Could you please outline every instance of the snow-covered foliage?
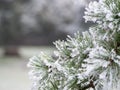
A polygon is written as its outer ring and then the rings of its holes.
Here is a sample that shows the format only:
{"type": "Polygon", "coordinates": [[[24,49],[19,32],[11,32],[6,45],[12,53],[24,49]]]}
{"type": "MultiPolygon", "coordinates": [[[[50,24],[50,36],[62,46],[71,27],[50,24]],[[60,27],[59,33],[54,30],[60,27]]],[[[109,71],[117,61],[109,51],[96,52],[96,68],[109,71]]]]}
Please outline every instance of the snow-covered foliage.
{"type": "Polygon", "coordinates": [[[119,31],[120,23],[120,0],[101,0],[98,2],[91,2],[86,10],[84,18],[88,21],[92,21],[96,23],[97,23],[97,25],[89,28],[89,31],[83,32],[82,35],[80,33],[76,33],[73,37],[68,36],[68,38],[64,41],[58,41],[54,42],[55,45],[58,51],[54,51],[55,58],[51,56],[41,53],[40,55],[32,57],[29,62],[27,66],[31,68],[30,75],[30,76],[33,81],[33,90],[120,90],[120,84],[119,86],[120,80],[120,29],[119,31]]]}

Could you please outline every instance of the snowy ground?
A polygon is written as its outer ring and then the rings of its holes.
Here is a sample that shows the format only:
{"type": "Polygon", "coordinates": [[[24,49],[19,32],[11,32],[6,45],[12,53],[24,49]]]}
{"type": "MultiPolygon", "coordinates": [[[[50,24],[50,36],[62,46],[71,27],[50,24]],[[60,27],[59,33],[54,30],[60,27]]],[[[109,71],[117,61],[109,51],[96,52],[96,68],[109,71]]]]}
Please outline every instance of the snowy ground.
{"type": "MultiPolygon", "coordinates": [[[[12,58],[0,57],[0,90],[30,90],[31,82],[29,79],[28,74],[28,68],[27,70],[26,65],[28,61],[29,57],[33,56],[31,55],[35,55],[37,54],[41,51],[45,52],[50,54],[52,50],[54,50],[53,48],[45,47],[32,48],[30,47],[22,47],[21,49],[20,47],[20,52],[22,57],[20,58],[12,58]]],[[[0,48],[0,52],[2,52],[1,50],[0,48]]]]}
{"type": "MultiPolygon", "coordinates": [[[[8,60],[1,63],[0,64],[0,90],[30,90],[30,81],[28,77],[28,71],[26,67],[26,63],[28,63],[24,61],[26,60],[20,60],[16,58],[11,58],[9,61],[8,57],[6,60],[8,60]],[[14,60],[11,60],[12,59],[14,60]]],[[[5,60],[5,58],[2,58],[0,59],[5,60]]]]}

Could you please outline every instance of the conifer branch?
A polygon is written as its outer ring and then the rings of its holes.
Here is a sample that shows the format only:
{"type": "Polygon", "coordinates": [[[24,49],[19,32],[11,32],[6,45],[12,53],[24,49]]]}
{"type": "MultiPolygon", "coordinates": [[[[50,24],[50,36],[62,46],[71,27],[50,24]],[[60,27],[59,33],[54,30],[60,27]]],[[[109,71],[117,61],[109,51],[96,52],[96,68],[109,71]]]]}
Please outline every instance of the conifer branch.
{"type": "Polygon", "coordinates": [[[95,1],[90,3],[86,10],[84,18],[85,18],[86,22],[88,21],[92,21],[96,23],[97,23],[97,25],[92,27],[90,27],[89,31],[83,32],[82,35],[78,32],[73,37],[67,36],[69,37],[65,41],[61,41],[59,40],[55,42],[54,43],[57,49],[58,50],[54,52],[54,55],[58,58],[53,58],[50,56],[43,53],[30,59],[29,64],[28,62],[28,67],[31,68],[30,76],[34,82],[33,86],[34,90],[88,90],[89,88],[93,88],[93,90],[119,90],[120,88],[119,84],[120,82],[120,27],[120,23],[119,25],[120,19],[120,1],[118,0],[100,0],[99,2],[95,1]]]}

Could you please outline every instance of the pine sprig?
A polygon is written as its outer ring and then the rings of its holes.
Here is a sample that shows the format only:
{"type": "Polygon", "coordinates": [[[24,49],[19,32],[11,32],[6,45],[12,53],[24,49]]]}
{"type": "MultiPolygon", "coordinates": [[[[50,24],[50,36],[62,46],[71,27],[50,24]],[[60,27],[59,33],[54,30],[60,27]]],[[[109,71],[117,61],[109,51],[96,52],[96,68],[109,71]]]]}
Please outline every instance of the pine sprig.
{"type": "Polygon", "coordinates": [[[120,88],[119,84],[120,82],[120,0],[101,0],[98,2],[91,2],[87,8],[85,14],[84,18],[88,21],[92,21],[98,24],[94,26],[89,28],[89,31],[83,32],[82,35],[80,33],[76,33],[73,37],[68,36],[68,38],[64,41],[57,40],[54,44],[58,50],[54,52],[54,54],[56,58],[54,58],[48,55],[41,53],[41,54],[30,59],[30,60],[27,66],[31,68],[30,76],[33,81],[33,90],[119,90],[120,88]]]}

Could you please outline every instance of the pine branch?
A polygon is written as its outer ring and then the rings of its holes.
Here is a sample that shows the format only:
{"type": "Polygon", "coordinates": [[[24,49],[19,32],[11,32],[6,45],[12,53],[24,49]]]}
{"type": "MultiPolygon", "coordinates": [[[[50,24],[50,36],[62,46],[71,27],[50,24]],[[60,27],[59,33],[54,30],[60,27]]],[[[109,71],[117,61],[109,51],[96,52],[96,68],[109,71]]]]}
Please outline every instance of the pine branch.
{"type": "Polygon", "coordinates": [[[86,90],[90,88],[93,88],[95,90],[95,85],[94,87],[93,81],[89,81],[91,82],[80,89],[78,90],[86,90]]]}
{"type": "Polygon", "coordinates": [[[73,38],[69,36],[68,37],[65,41],[57,41],[54,43],[57,49],[58,50],[54,53],[58,58],[53,59],[51,56],[47,56],[46,54],[42,54],[39,56],[35,57],[31,59],[28,66],[30,67],[32,72],[31,76],[37,88],[34,90],[39,90],[38,88],[40,88],[40,90],[51,90],[54,88],[56,90],[86,90],[90,88],[92,88],[98,90],[119,90],[120,88],[119,84],[120,82],[120,24],[119,26],[120,20],[120,4],[117,2],[120,2],[119,0],[101,0],[98,2],[91,2],[88,8],[86,8],[85,17],[86,21],[92,21],[96,23],[97,23],[97,25],[89,29],[89,31],[83,32],[83,34],[76,33],[74,37],[73,38]]]}

